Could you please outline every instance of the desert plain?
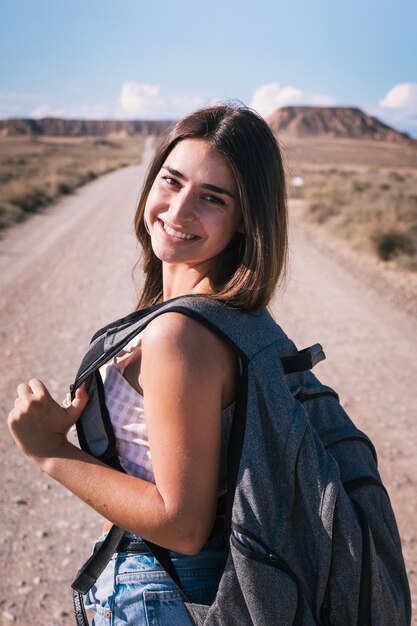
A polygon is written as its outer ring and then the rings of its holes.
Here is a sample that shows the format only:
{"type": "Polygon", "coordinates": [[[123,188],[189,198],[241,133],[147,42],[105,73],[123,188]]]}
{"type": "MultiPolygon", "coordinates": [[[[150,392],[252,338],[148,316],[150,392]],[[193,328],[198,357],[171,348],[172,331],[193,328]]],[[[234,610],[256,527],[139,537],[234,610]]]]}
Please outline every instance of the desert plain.
{"type": "MultiPolygon", "coordinates": [[[[399,526],[414,606],[417,602],[417,536],[415,518],[417,499],[417,419],[415,346],[417,337],[417,292],[415,255],[402,238],[394,238],[386,259],[377,244],[384,233],[406,233],[410,241],[414,235],[417,201],[417,149],[407,144],[351,139],[281,137],[289,182],[290,252],[286,279],[277,292],[272,305],[272,314],[301,348],[320,341],[328,358],[317,367],[317,376],[340,393],[341,401],[357,425],[371,437],[377,448],[381,475],[390,495],[399,526]],[[363,221],[363,212],[373,213],[363,221]]],[[[132,271],[140,252],[133,236],[132,219],[145,168],[153,150],[153,136],[138,140],[137,164],[129,164],[72,190],[2,233],[0,240],[0,334],[3,351],[0,382],[1,509],[1,544],[0,623],[24,626],[65,626],[72,623],[70,584],[79,566],[87,557],[102,524],[97,514],[51,480],[40,474],[15,446],[7,430],[6,419],[14,401],[16,385],[35,376],[42,379],[56,399],[63,400],[94,330],[133,310],[142,279],[140,271],[132,271]]],[[[136,150],[129,139],[130,155],[136,150]]],[[[101,143],[95,150],[109,148],[101,143]]]]}

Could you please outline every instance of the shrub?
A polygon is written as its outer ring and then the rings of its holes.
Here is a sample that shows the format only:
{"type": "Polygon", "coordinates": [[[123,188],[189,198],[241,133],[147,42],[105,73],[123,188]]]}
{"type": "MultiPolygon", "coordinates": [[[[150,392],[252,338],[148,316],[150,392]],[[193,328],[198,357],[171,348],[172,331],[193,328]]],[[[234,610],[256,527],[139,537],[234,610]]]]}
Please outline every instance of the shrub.
{"type": "Polygon", "coordinates": [[[72,193],[77,187],[92,180],[105,173],[124,166],[140,162],[145,140],[144,136],[137,136],[114,142],[107,139],[79,138],[64,138],[36,137],[18,138],[0,137],[0,230],[22,220],[30,214],[37,211],[60,196],[72,193]]]}
{"type": "Polygon", "coordinates": [[[340,214],[341,212],[340,206],[331,203],[325,200],[320,201],[322,202],[314,202],[310,204],[309,209],[311,213],[319,224],[323,224],[332,218],[340,214]]]}
{"type": "Polygon", "coordinates": [[[0,230],[6,228],[12,224],[17,222],[21,220],[21,215],[23,214],[22,210],[17,207],[6,200],[0,197],[0,230]]]}
{"type": "Polygon", "coordinates": [[[388,261],[396,257],[403,255],[411,257],[416,253],[415,245],[411,236],[407,233],[400,232],[395,230],[391,230],[377,234],[375,237],[377,251],[379,258],[385,261],[388,261]]]}
{"type": "Polygon", "coordinates": [[[361,193],[370,188],[370,184],[366,181],[358,180],[354,180],[352,186],[352,191],[361,193]]]}
{"type": "Polygon", "coordinates": [[[405,181],[406,179],[405,175],[396,171],[391,171],[388,176],[389,176],[390,179],[398,183],[401,183],[405,181]]]}
{"type": "Polygon", "coordinates": [[[58,193],[61,194],[66,195],[71,194],[73,190],[69,183],[63,182],[61,182],[58,186],[58,193]]]}
{"type": "Polygon", "coordinates": [[[50,198],[48,194],[42,190],[37,188],[27,190],[29,191],[26,194],[14,199],[14,204],[25,212],[30,213],[36,212],[39,208],[46,205],[50,200],[50,198]]]}

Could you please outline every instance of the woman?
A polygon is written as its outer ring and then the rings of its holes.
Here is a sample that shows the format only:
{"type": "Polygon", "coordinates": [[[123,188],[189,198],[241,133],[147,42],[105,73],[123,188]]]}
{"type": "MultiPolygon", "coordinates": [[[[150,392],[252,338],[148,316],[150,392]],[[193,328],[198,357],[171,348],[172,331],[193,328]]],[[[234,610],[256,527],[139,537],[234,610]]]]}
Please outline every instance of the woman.
{"type": "MultiPolygon", "coordinates": [[[[19,447],[42,469],[105,517],[104,534],[112,523],[126,529],[128,541],[144,539],[169,549],[188,597],[195,603],[209,604],[214,596],[224,562],[223,538],[212,533],[219,495],[225,488],[225,456],[239,374],[238,358],[218,336],[191,318],[171,312],[155,318],[140,337],[101,370],[109,413],[115,430],[121,463],[127,474],[113,470],[71,444],[67,438],[68,429],[77,421],[89,398],[82,386],[68,409],[63,409],[52,399],[42,382],[35,379],[18,387],[18,397],[9,416],[9,428],[19,447]]],[[[287,221],[283,167],[278,145],[265,121],[248,108],[223,105],[198,110],[180,121],[163,139],[150,166],[135,217],[136,234],[144,252],[145,283],[138,309],[186,294],[204,294],[252,312],[268,305],[284,265],[287,246],[287,221]]],[[[96,611],[95,624],[108,624],[113,612],[113,623],[146,624],[152,612],[164,624],[190,624],[187,614],[171,580],[145,550],[135,554],[124,552],[115,555],[86,600],[96,611]],[[155,591],[162,591],[164,602],[155,602],[155,591]]]]}

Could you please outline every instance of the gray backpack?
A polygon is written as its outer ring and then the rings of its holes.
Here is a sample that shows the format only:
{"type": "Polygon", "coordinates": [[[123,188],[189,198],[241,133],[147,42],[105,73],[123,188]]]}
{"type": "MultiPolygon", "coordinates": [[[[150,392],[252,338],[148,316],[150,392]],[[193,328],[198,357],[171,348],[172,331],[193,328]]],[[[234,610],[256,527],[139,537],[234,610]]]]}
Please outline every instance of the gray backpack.
{"type": "MultiPolygon", "coordinates": [[[[410,595],[398,531],[389,498],[378,473],[375,450],[368,437],[356,428],[340,405],[336,393],[320,383],[310,370],[324,355],[320,345],[299,352],[266,310],[253,315],[202,296],[189,296],[175,299],[129,315],[96,333],[78,372],[72,392],[85,380],[90,400],[76,426],[81,447],[110,465],[121,469],[117,456],[113,432],[105,406],[102,384],[98,368],[113,356],[153,319],[167,311],[176,311],[195,318],[219,335],[236,350],[241,363],[241,375],[228,455],[228,488],[222,513],[229,538],[224,570],[214,602],[209,606],[192,604],[183,596],[192,621],[197,625],[269,626],[274,625],[407,626],[411,620],[410,595]]],[[[123,529],[113,528],[102,547],[83,567],[73,585],[77,624],[84,624],[82,596],[93,584],[115,550],[123,534],[123,529]]],[[[149,548],[168,572],[181,591],[181,584],[166,550],[147,542],[149,548]]]]}

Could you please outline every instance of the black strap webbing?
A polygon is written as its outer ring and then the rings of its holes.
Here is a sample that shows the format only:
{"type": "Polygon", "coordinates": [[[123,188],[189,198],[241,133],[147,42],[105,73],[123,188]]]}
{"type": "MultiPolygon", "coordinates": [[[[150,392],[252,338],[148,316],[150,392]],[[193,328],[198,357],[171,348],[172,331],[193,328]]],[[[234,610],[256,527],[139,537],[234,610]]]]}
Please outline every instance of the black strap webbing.
{"type": "MultiPolygon", "coordinates": [[[[88,626],[88,621],[85,610],[83,596],[89,591],[105,568],[116,551],[123,537],[125,531],[117,526],[113,525],[103,542],[99,546],[81,568],[71,586],[73,590],[73,607],[76,620],[78,626],[88,626]]],[[[183,588],[177,572],[173,564],[168,550],[167,549],[148,541],[143,541],[151,554],[153,555],[171,578],[176,586],[184,602],[189,602],[183,588]]]]}
{"type": "Polygon", "coordinates": [[[81,568],[78,573],[76,578],[71,586],[74,590],[80,593],[85,594],[89,591],[105,568],[116,551],[125,531],[117,526],[113,525],[106,537],[100,546],[100,548],[94,552],[81,568]]]}
{"type": "Polygon", "coordinates": [[[150,543],[152,542],[142,540],[148,548],[149,550],[171,578],[175,584],[184,602],[190,602],[186,595],[183,589],[182,584],[179,577],[174,565],[173,564],[168,550],[156,544],[150,543]]]}
{"type": "Polygon", "coordinates": [[[325,359],[325,355],[321,345],[319,344],[314,344],[313,346],[303,349],[294,355],[280,358],[285,375],[310,370],[319,362],[325,359]]]}
{"type": "Polygon", "coordinates": [[[77,626],[89,626],[89,624],[85,609],[84,603],[84,599],[83,594],[73,589],[73,608],[77,626]]]}
{"type": "MultiPolygon", "coordinates": [[[[76,578],[71,586],[74,590],[80,593],[85,594],[89,591],[105,568],[116,551],[125,531],[117,526],[113,525],[106,537],[97,550],[95,550],[79,571],[76,578]]],[[[188,602],[183,590],[181,582],[173,564],[168,550],[151,542],[143,540],[149,551],[162,566],[177,586],[184,600],[188,602]]]]}

